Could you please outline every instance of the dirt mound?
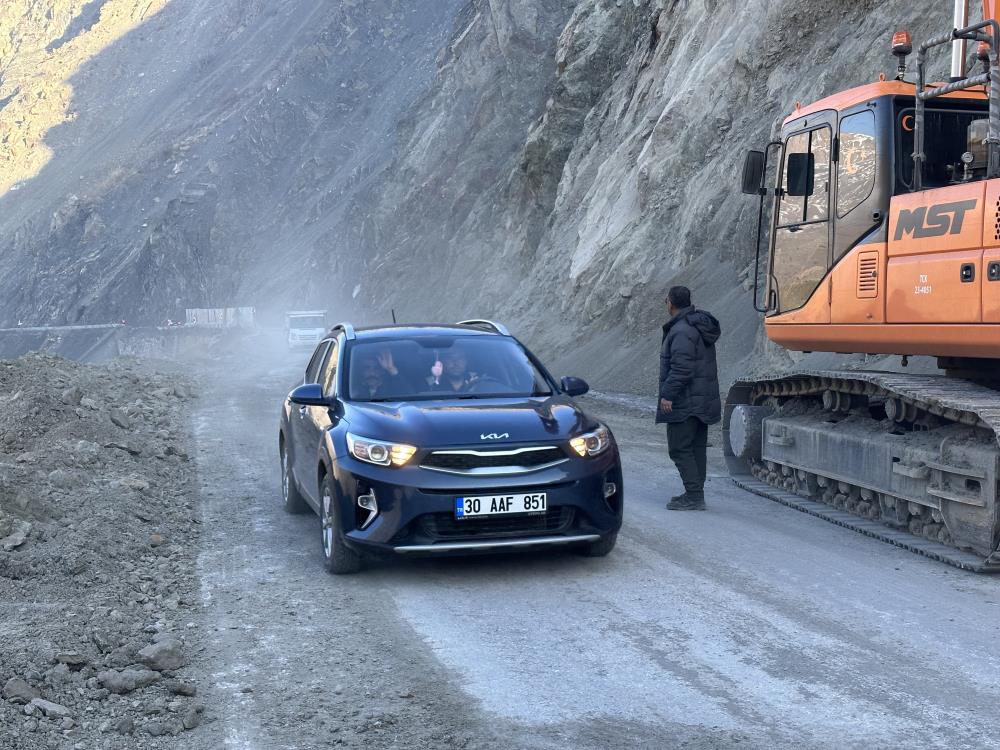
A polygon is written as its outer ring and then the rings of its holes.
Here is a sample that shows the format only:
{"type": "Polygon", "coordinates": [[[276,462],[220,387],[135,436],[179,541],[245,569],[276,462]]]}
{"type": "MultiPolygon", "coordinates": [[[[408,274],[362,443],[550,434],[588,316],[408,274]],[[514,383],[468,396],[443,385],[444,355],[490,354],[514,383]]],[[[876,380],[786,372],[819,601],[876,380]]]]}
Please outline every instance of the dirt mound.
{"type": "Polygon", "coordinates": [[[197,512],[189,490],[193,469],[186,451],[186,414],[193,391],[179,376],[154,373],[139,361],[121,361],[106,367],[85,366],[37,353],[0,365],[0,633],[0,688],[4,700],[0,704],[0,747],[95,747],[121,747],[137,741],[121,735],[141,734],[143,747],[157,747],[155,736],[173,735],[199,725],[203,708],[197,702],[195,686],[183,680],[183,666],[192,648],[190,623],[197,596],[193,560],[198,537],[197,512]]]}

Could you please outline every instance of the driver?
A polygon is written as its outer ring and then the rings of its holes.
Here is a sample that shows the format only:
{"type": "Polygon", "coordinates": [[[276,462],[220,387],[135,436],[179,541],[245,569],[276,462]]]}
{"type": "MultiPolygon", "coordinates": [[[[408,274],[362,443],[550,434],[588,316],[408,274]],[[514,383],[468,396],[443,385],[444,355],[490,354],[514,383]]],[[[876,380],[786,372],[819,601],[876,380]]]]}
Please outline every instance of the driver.
{"type": "Polygon", "coordinates": [[[468,392],[473,385],[481,379],[479,375],[468,370],[467,356],[463,349],[456,344],[441,353],[440,361],[441,367],[435,366],[432,370],[431,385],[434,390],[457,393],[468,392]]]}

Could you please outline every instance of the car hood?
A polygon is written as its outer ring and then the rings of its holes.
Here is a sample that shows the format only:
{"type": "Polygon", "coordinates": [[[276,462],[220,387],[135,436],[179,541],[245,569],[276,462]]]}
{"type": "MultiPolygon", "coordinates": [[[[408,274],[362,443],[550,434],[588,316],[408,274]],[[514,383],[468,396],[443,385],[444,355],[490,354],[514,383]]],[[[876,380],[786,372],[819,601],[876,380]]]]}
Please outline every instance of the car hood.
{"type": "Polygon", "coordinates": [[[492,447],[497,445],[565,441],[593,427],[597,424],[564,395],[544,398],[425,401],[394,403],[351,403],[348,416],[349,431],[364,437],[411,444],[423,447],[464,446],[492,447]]]}

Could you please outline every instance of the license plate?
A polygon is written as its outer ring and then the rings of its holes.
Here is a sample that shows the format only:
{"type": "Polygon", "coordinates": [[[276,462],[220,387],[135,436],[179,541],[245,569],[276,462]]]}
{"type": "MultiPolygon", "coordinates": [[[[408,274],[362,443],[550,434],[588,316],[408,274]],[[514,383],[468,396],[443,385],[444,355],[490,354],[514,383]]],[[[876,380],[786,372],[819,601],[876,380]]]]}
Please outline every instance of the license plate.
{"type": "Polygon", "coordinates": [[[547,493],[519,493],[504,495],[468,497],[460,497],[455,500],[455,517],[459,519],[464,518],[496,515],[543,512],[547,510],[547,493]]]}

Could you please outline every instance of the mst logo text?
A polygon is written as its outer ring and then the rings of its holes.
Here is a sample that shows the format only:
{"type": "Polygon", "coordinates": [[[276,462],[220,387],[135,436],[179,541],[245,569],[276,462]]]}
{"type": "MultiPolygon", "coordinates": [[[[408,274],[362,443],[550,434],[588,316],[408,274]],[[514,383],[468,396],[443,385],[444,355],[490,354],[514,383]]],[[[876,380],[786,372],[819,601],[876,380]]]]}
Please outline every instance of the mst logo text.
{"type": "Polygon", "coordinates": [[[898,215],[894,240],[901,241],[905,235],[909,235],[914,239],[923,239],[961,233],[967,212],[974,210],[979,202],[975,199],[920,207],[911,210],[902,208],[898,215]]]}

